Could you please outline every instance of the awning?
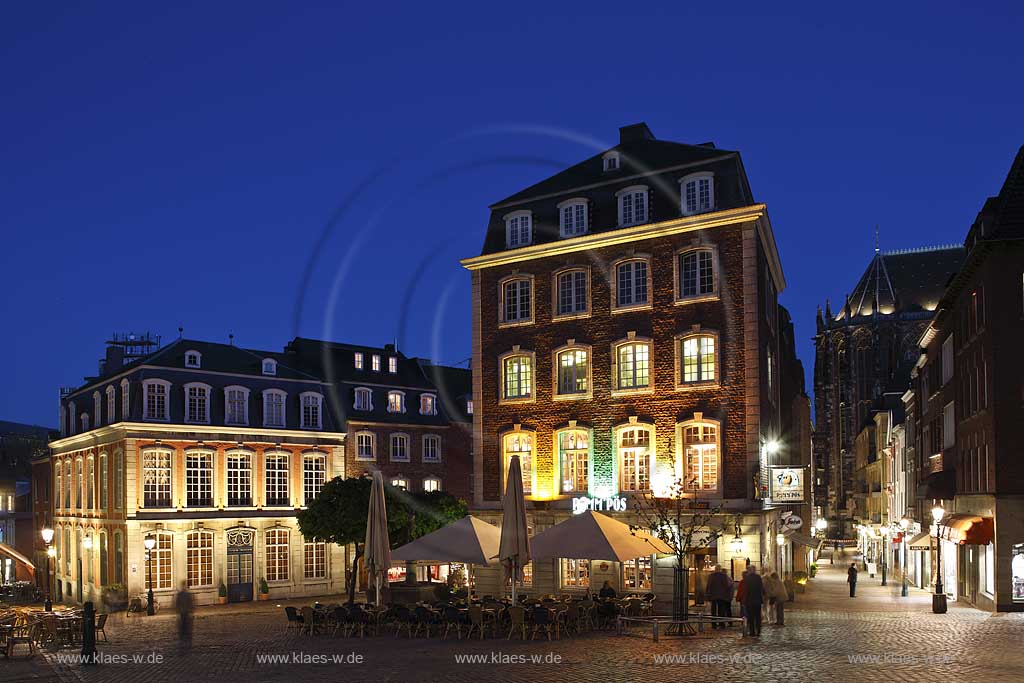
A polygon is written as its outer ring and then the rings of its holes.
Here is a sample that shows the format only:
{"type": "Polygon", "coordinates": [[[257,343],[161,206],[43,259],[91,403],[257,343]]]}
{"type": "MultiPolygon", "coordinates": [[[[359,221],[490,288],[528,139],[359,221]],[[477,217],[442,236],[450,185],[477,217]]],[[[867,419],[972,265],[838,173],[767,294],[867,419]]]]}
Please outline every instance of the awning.
{"type": "Polygon", "coordinates": [[[955,469],[946,469],[941,471],[930,474],[918,487],[918,498],[936,500],[953,500],[956,491],[955,482],[955,469]]]}
{"type": "Polygon", "coordinates": [[[929,530],[924,530],[909,541],[908,546],[911,551],[931,550],[931,534],[929,530]]]}
{"type": "Polygon", "coordinates": [[[625,561],[655,554],[670,554],[673,550],[659,539],[639,530],[635,531],[628,525],[605,515],[588,510],[555,525],[533,537],[531,545],[534,560],[558,558],[575,558],[596,560],[625,561]]]}
{"type": "Polygon", "coordinates": [[[787,540],[798,544],[803,545],[816,551],[820,549],[821,544],[823,543],[824,539],[820,538],[813,538],[795,531],[784,531],[783,534],[787,540]]]}
{"type": "Polygon", "coordinates": [[[467,516],[459,520],[392,551],[392,560],[411,561],[427,561],[439,563],[459,562],[468,564],[485,565],[496,564],[500,541],[500,529],[473,516],[467,516]]]}
{"type": "Polygon", "coordinates": [[[954,543],[970,545],[987,545],[993,542],[994,532],[993,518],[966,514],[950,515],[940,523],[940,533],[941,537],[954,543]]]}
{"type": "Polygon", "coordinates": [[[35,573],[35,566],[30,559],[25,556],[12,547],[3,543],[0,543],[0,556],[6,556],[11,558],[28,569],[29,572],[33,577],[35,573]]]}

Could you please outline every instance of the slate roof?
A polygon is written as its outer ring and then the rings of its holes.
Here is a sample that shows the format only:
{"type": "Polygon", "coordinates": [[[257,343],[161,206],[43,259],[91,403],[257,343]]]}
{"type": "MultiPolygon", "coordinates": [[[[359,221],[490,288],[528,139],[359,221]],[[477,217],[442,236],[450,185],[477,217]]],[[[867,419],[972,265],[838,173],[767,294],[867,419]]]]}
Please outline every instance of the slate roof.
{"type": "Polygon", "coordinates": [[[934,309],[942,297],[948,283],[961,267],[965,256],[964,250],[959,244],[889,252],[877,252],[848,298],[851,317],[872,315],[876,309],[883,314],[929,311],[934,309]]]}

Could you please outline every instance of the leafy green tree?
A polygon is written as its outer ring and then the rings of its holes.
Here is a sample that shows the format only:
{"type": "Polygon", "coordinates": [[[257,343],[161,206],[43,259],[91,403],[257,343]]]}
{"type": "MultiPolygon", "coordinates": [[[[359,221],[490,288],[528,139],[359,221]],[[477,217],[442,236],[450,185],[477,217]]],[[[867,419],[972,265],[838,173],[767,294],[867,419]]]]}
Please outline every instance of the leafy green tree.
{"type": "MultiPolygon", "coordinates": [[[[342,545],[355,544],[355,550],[351,570],[346,578],[346,587],[350,603],[354,602],[358,563],[363,554],[372,481],[369,477],[344,479],[336,478],[326,482],[319,495],[297,517],[300,532],[307,538],[342,545]]],[[[388,516],[388,531],[392,547],[397,547],[461,518],[467,514],[466,503],[444,492],[422,492],[410,493],[385,483],[385,498],[388,516]]]]}

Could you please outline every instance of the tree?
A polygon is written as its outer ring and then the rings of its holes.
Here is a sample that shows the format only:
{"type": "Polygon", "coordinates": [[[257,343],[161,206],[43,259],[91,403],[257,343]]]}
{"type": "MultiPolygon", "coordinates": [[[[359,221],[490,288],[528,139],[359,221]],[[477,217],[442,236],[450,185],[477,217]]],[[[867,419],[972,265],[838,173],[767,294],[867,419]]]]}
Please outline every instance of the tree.
{"type": "Polygon", "coordinates": [[[672,550],[676,560],[674,570],[672,619],[685,620],[688,616],[689,586],[689,556],[698,550],[708,547],[724,534],[726,517],[722,513],[722,505],[702,510],[693,508],[681,480],[676,480],[667,491],[646,491],[636,500],[635,509],[640,522],[632,528],[650,533],[661,540],[672,550]],[[720,524],[714,524],[717,517],[722,517],[720,524]]]}
{"type": "MultiPolygon", "coordinates": [[[[355,544],[355,550],[351,570],[346,578],[346,588],[350,602],[354,602],[358,562],[363,553],[372,480],[366,477],[345,479],[335,478],[325,483],[319,495],[297,514],[298,527],[304,538],[342,545],[355,544]]],[[[444,492],[422,492],[410,493],[385,483],[385,497],[388,516],[388,533],[392,547],[400,546],[466,515],[467,509],[466,503],[444,492]]]]}

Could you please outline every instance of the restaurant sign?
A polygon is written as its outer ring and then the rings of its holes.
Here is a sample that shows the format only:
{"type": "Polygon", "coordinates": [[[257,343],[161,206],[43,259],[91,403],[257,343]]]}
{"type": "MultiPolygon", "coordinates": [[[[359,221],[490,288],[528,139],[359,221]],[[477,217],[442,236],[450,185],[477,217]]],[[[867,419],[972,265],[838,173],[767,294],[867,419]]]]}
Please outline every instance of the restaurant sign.
{"type": "Polygon", "coordinates": [[[625,497],[621,496],[598,497],[584,496],[580,496],[572,499],[573,514],[581,514],[589,510],[597,512],[624,512],[627,508],[627,501],[625,497]]]}
{"type": "Polygon", "coordinates": [[[772,467],[770,481],[770,498],[773,503],[801,502],[805,501],[804,482],[804,467],[772,467]]]}

